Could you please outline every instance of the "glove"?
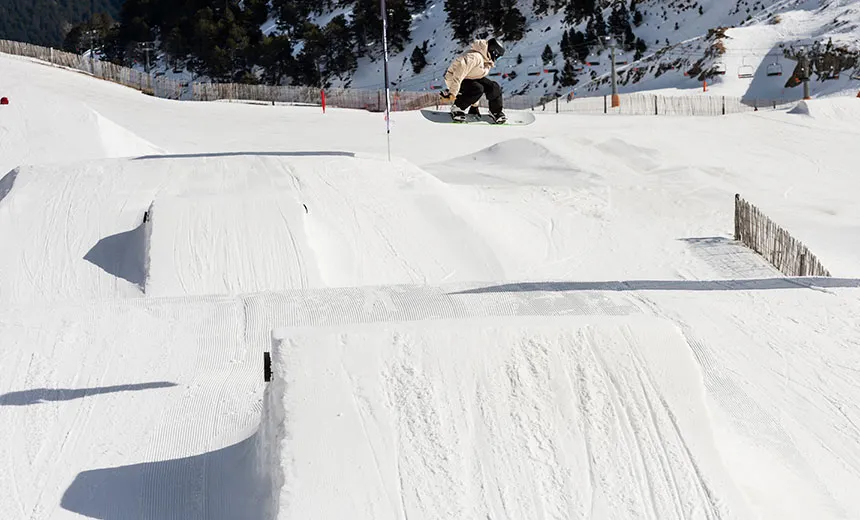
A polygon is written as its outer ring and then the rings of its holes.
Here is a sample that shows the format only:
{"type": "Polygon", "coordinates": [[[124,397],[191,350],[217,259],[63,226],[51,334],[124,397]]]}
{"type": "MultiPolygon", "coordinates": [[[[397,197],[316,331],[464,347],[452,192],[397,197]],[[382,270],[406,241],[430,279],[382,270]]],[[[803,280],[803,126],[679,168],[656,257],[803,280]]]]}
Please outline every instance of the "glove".
{"type": "Polygon", "coordinates": [[[450,92],[447,88],[440,93],[440,97],[444,100],[449,101],[453,99],[454,97],[450,92]]]}

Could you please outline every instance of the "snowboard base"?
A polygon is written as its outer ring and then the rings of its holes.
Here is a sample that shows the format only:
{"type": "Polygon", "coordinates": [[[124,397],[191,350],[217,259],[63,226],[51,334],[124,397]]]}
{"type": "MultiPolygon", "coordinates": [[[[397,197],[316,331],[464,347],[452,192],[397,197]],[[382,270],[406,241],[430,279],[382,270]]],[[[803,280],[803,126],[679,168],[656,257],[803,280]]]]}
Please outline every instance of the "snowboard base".
{"type": "Polygon", "coordinates": [[[468,114],[466,116],[466,120],[462,122],[456,122],[452,118],[449,110],[440,110],[422,109],[421,112],[424,117],[430,121],[436,123],[459,124],[488,124],[498,126],[519,126],[531,124],[535,121],[535,117],[532,113],[526,112],[516,112],[506,113],[507,121],[497,125],[492,117],[489,113],[482,113],[481,116],[468,114]]]}

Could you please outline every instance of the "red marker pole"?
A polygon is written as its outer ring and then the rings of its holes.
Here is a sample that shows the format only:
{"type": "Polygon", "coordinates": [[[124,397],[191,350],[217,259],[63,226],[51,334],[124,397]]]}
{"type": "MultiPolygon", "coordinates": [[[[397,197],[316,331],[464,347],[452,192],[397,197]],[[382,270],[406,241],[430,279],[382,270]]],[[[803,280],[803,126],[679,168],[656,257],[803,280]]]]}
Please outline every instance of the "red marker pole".
{"type": "Polygon", "coordinates": [[[326,98],[324,90],[321,90],[321,104],[323,113],[325,113],[326,109],[326,98]]]}

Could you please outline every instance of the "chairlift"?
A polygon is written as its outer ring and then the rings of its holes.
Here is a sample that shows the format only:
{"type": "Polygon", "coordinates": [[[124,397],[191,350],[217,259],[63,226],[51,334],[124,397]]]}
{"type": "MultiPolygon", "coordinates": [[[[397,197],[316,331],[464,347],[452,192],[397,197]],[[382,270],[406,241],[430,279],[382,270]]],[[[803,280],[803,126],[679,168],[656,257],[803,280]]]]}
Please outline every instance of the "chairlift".
{"type": "Polygon", "coordinates": [[[513,68],[513,66],[510,61],[512,58],[508,56],[499,57],[496,61],[496,66],[494,70],[488,74],[489,76],[496,77],[501,77],[505,78],[508,76],[507,72],[503,72],[503,70],[509,70],[513,68]],[[502,65],[503,62],[507,62],[507,65],[502,65]]]}
{"type": "Polygon", "coordinates": [[[768,65],[767,70],[767,77],[779,76],[783,76],[783,69],[781,64],[777,61],[768,65]]]}
{"type": "Polygon", "coordinates": [[[715,74],[724,75],[727,73],[727,69],[725,63],[721,62],[718,62],[714,64],[713,70],[715,74]]]}
{"type": "Polygon", "coordinates": [[[432,82],[430,86],[431,90],[438,90],[442,88],[442,84],[438,82],[432,82]]]}
{"type": "Polygon", "coordinates": [[[745,64],[745,58],[743,58],[742,64],[738,70],[738,77],[741,79],[748,79],[754,77],[754,70],[752,66],[745,64]]]}
{"type": "Polygon", "coordinates": [[[527,71],[527,75],[532,76],[538,76],[542,74],[542,69],[536,66],[537,65],[531,65],[533,66],[529,66],[527,71]]]}

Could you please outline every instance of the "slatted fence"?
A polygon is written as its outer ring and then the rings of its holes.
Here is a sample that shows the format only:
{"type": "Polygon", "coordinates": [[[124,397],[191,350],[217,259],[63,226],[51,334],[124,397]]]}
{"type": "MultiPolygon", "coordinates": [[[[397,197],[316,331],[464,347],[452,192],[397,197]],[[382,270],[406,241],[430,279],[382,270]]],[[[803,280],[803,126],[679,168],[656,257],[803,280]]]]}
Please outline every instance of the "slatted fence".
{"type": "Polygon", "coordinates": [[[808,248],[782,228],[777,225],[758,208],[741,198],[739,194],[735,196],[735,239],[739,241],[761,255],[786,276],[805,276],[830,277],[831,275],[808,248]]]}
{"type": "MultiPolygon", "coordinates": [[[[314,87],[276,86],[197,82],[183,82],[151,75],[141,71],[71,53],[24,43],[0,40],[0,53],[29,57],[82,72],[136,89],[159,98],[198,101],[234,100],[259,102],[321,105],[320,89],[314,87]]],[[[506,96],[504,102],[506,109],[591,114],[696,116],[716,116],[752,111],[759,107],[778,106],[775,102],[748,103],[736,97],[702,95],[671,96],[635,93],[620,95],[620,107],[612,108],[608,96],[575,98],[571,95],[562,97],[519,95],[506,96]]],[[[383,89],[326,89],[326,104],[333,107],[368,110],[378,112],[385,111],[386,97],[383,89]]],[[[391,110],[400,111],[440,106],[439,91],[392,91],[391,96],[391,110]]],[[[480,104],[486,108],[487,104],[485,98],[480,104]]]]}

